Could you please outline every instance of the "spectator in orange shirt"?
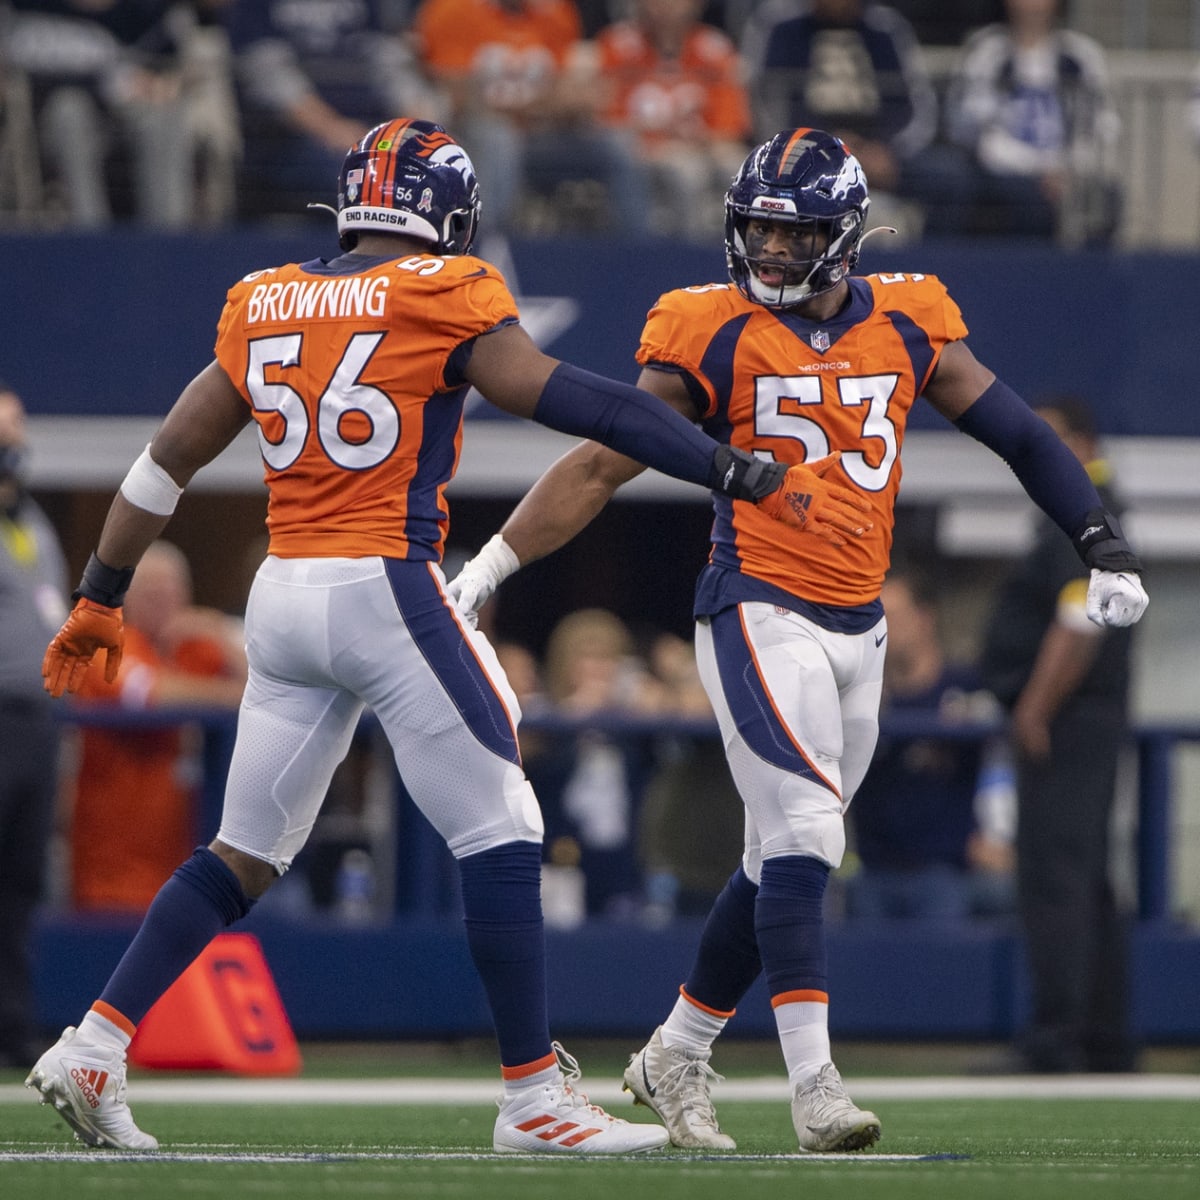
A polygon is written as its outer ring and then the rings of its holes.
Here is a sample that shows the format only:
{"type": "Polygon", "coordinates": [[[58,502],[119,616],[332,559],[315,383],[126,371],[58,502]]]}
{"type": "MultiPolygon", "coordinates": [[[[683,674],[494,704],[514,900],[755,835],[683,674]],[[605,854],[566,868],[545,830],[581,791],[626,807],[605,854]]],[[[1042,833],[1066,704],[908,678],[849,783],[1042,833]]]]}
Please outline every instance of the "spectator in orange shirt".
{"type": "MultiPolygon", "coordinates": [[[[195,793],[189,774],[195,751],[195,729],[175,727],[141,730],[83,727],[70,826],[71,900],[75,909],[142,912],[181,860],[190,854],[202,832],[195,827],[195,793]]],[[[125,645],[120,672],[112,684],[105,683],[102,671],[89,673],[80,698],[100,704],[116,704],[133,711],[173,706],[237,707],[244,684],[246,668],[239,623],[217,611],[193,606],[190,571],[184,554],[170,542],[154,542],[140,565],[125,602],[125,645]]]]}
{"type": "Polygon", "coordinates": [[[630,18],[606,25],[595,38],[604,104],[601,120],[614,128],[629,131],[637,138],[637,152],[651,175],[657,222],[663,232],[681,230],[698,240],[720,232],[721,197],[745,156],[752,127],[749,99],[742,80],[742,64],[734,42],[719,28],[702,22],[703,0],[634,0],[630,18]]]}
{"type": "Polygon", "coordinates": [[[453,116],[447,123],[472,149],[474,166],[488,204],[482,219],[499,231],[508,231],[519,218],[519,205],[530,193],[551,196],[565,182],[595,180],[604,185],[608,212],[606,227],[635,236],[647,230],[649,196],[647,182],[631,140],[597,123],[595,88],[585,64],[582,21],[575,0],[424,0],[415,15],[414,32],[426,71],[448,91],[453,116]]]}

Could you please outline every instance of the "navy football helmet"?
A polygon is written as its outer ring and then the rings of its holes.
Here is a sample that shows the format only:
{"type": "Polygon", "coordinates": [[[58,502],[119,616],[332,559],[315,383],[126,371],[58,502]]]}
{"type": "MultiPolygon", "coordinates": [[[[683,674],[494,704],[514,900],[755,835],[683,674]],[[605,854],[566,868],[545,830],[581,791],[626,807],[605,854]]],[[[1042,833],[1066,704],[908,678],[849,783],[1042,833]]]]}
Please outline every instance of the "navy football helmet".
{"type": "Polygon", "coordinates": [[[474,241],[480,209],[479,190],[471,158],[441,125],[425,120],[395,119],[372,128],[346,155],[338,178],[337,225],[341,249],[352,250],[360,234],[370,232],[405,234],[430,242],[438,254],[468,254],[474,241]]]}
{"type": "Polygon", "coordinates": [[[731,280],[746,298],[770,308],[788,308],[830,290],[852,271],[857,262],[869,205],[867,181],[860,165],[841,140],[820,130],[801,128],[781,132],[749,154],[732,181],[725,198],[725,237],[727,264],[731,280]],[[793,245],[804,248],[781,269],[778,261],[761,258],[763,238],[750,232],[753,222],[764,220],[788,224],[793,245]],[[779,280],[761,278],[763,272],[779,280]]]}

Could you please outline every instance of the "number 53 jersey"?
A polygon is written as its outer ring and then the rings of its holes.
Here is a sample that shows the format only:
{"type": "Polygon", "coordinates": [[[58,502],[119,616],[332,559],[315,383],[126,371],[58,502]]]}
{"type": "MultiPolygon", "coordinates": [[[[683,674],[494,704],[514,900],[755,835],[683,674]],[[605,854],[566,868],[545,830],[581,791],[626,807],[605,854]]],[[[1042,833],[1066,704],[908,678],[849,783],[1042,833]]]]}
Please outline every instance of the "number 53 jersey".
{"type": "Polygon", "coordinates": [[[842,546],[783,527],[749,503],[715,495],[711,553],[697,589],[697,615],[706,615],[743,600],[767,600],[793,609],[807,604],[851,608],[876,602],[889,563],[905,427],[912,404],[930,379],[945,345],[968,333],[959,310],[939,280],[931,276],[880,274],[850,279],[850,303],[832,320],[816,322],[749,302],[729,283],[679,289],[663,295],[648,316],[636,358],[641,365],[682,373],[700,410],[704,429],[717,440],[790,465],[842,451],[840,462],[826,478],[858,490],[869,503],[874,524],[871,532],[842,546]]]}
{"type": "Polygon", "coordinates": [[[449,519],[444,492],[457,467],[462,437],[463,402],[469,387],[462,375],[472,338],[518,319],[517,306],[498,271],[478,258],[419,255],[397,258],[344,257],[253,272],[231,288],[219,323],[215,351],[219,363],[250,406],[257,425],[269,497],[270,554],[280,557],[382,557],[440,562],[449,519]]]}

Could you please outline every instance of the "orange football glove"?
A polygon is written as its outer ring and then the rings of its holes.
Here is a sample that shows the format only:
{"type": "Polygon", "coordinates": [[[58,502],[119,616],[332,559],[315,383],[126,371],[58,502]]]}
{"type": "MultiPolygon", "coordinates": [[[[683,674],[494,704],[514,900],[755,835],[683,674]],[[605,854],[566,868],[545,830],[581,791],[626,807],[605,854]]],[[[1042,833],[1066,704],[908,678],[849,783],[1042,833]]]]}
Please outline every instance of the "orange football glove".
{"type": "Polygon", "coordinates": [[[841,450],[809,463],[794,465],[787,470],[780,487],[758,501],[758,507],[773,518],[802,531],[814,534],[837,546],[846,545],[846,537],[860,537],[870,530],[874,523],[865,517],[869,510],[868,502],[859,493],[849,488],[825,480],[825,476],[841,457],[841,450]]]}
{"type": "Polygon", "coordinates": [[[122,658],[124,635],[122,609],[106,606],[85,598],[80,599],[47,649],[43,659],[42,672],[45,690],[55,697],[59,697],[66,691],[74,693],[78,690],[97,651],[105,651],[105,681],[111,684],[116,678],[122,658]]]}

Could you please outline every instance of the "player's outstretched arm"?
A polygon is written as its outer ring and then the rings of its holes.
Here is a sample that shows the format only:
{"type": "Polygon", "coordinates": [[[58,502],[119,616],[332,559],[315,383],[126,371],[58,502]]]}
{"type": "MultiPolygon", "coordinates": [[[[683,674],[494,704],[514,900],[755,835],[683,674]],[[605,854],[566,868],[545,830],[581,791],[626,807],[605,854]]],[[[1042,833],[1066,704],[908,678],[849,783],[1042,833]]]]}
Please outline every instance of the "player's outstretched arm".
{"type": "Polygon", "coordinates": [[[553,464],[532,486],[500,529],[459,572],[447,587],[461,613],[474,625],[478,613],[500,584],[519,568],[555,551],[573,538],[603,509],[619,486],[643,472],[643,465],[598,443],[586,440],[574,447],[553,464]]]}
{"type": "Polygon", "coordinates": [[[168,523],[184,486],[196,471],[219,454],[250,419],[249,408],[215,361],[187,385],[148,447],[130,469],[110,507],[99,541],[74,594],[75,607],[50,643],[43,658],[42,672],[45,689],[56,697],[79,689],[95,656],[104,651],[106,681],[113,682],[119,669],[124,639],[122,612],[124,597],[140,557],[168,523]]]}
{"type": "Polygon", "coordinates": [[[1031,499],[1066,532],[1090,575],[1086,615],[1096,624],[1125,627],[1139,621],[1149,602],[1141,580],[1142,564],[1124,536],[1116,516],[1104,510],[1101,498],[1081,463],[1045,421],[977,359],[961,341],[944,348],[939,365],[924,394],[933,406],[961,429],[994,451],[1007,462],[1031,499]]]}
{"type": "Polygon", "coordinates": [[[799,530],[833,537],[860,536],[870,527],[865,500],[850,489],[823,479],[832,463],[818,471],[760,460],[743,450],[718,444],[668,405],[645,391],[587,372],[542,354],[518,325],[501,328],[477,340],[465,376],[481,393],[499,407],[566,433],[601,442],[620,453],[671,476],[715,490],[730,497],[759,504],[781,491],[766,507],[771,516],[799,530]],[[818,518],[814,505],[825,513],[818,518]],[[857,509],[857,518],[846,515],[857,509]]]}
{"type": "MultiPolygon", "coordinates": [[[[582,530],[606,505],[618,488],[646,469],[641,462],[595,441],[584,441],[563,456],[538,479],[499,530],[460,571],[447,587],[462,614],[471,622],[501,583],[519,568],[560,548],[582,530]]],[[[836,460],[835,455],[792,471],[713,443],[713,470],[735,473],[740,494],[761,504],[774,518],[841,544],[846,536],[857,536],[870,524],[861,515],[866,503],[855,493],[822,479],[836,460]]],[[[690,426],[696,408],[680,375],[648,367],[639,376],[638,387],[663,401],[690,426]]]]}

